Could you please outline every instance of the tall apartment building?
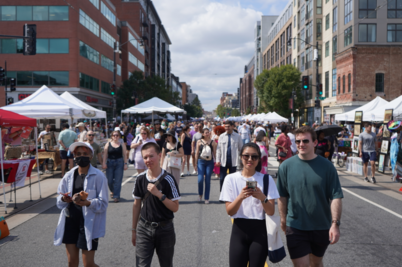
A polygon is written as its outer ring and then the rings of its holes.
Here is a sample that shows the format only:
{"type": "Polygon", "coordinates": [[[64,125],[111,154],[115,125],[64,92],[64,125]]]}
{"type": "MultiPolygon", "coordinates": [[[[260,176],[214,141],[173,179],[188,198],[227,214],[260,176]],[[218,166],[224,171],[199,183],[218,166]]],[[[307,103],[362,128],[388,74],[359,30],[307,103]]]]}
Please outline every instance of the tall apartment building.
{"type": "MultiPolygon", "coordinates": [[[[171,74],[170,85],[170,89],[172,93],[172,94],[176,92],[178,93],[180,98],[182,98],[182,84],[180,82],[179,77],[175,76],[172,72],[171,74]]],[[[179,107],[181,107],[183,106],[181,101],[175,104],[179,107]]]]}
{"type": "Polygon", "coordinates": [[[182,106],[186,105],[185,104],[189,103],[189,95],[191,86],[189,85],[185,82],[180,82],[182,89],[182,106]]]}
{"type": "Polygon", "coordinates": [[[241,103],[240,112],[245,114],[248,109],[252,112],[257,112],[257,107],[255,104],[254,99],[255,101],[256,92],[254,88],[254,81],[255,79],[254,74],[255,62],[255,58],[253,57],[250,61],[245,67],[244,73],[244,77],[240,80],[240,93],[241,103]]]}

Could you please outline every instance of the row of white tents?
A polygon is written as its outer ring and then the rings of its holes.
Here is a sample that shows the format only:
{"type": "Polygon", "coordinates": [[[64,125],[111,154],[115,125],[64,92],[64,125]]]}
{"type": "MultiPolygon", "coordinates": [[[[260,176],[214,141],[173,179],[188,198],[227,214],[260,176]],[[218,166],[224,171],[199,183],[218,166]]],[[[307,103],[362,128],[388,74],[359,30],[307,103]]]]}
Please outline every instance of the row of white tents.
{"type": "Polygon", "coordinates": [[[269,113],[250,114],[243,116],[230,117],[226,120],[235,121],[239,121],[237,122],[245,121],[249,121],[268,122],[275,123],[284,122],[288,122],[288,119],[281,116],[275,112],[267,112],[269,113]]]}
{"type": "Polygon", "coordinates": [[[397,98],[389,102],[378,96],[374,99],[368,103],[360,107],[342,114],[335,115],[335,121],[342,121],[351,122],[355,120],[355,111],[363,111],[363,116],[362,121],[382,122],[384,119],[385,110],[393,109],[393,113],[394,117],[402,114],[402,95],[397,98]]]}

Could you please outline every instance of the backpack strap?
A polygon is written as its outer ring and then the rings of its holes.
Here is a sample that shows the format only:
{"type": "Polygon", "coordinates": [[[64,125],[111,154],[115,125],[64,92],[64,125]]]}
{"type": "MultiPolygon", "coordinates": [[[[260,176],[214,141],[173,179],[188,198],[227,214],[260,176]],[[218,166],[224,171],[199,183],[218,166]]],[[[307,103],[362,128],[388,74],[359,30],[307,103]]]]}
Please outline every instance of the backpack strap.
{"type": "Polygon", "coordinates": [[[264,193],[268,199],[269,183],[269,174],[264,174],[263,181],[263,185],[264,193]]]}

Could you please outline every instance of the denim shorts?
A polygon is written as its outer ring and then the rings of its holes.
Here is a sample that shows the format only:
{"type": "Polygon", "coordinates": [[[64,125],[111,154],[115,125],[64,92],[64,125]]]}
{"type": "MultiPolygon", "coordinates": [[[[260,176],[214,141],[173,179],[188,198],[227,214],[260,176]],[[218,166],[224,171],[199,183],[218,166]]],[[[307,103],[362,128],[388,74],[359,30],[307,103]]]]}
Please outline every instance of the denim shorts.
{"type": "Polygon", "coordinates": [[[376,152],[362,152],[362,159],[364,163],[368,163],[366,162],[371,161],[375,162],[376,160],[376,152]]]}

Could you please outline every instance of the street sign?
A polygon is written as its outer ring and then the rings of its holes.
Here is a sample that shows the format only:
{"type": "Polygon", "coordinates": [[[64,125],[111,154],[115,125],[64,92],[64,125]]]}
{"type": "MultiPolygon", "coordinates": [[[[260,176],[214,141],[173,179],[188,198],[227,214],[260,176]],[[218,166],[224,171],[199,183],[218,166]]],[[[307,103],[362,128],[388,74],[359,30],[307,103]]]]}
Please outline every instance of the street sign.
{"type": "Polygon", "coordinates": [[[325,100],[327,98],[325,97],[319,97],[318,96],[319,100],[325,100]]]}

